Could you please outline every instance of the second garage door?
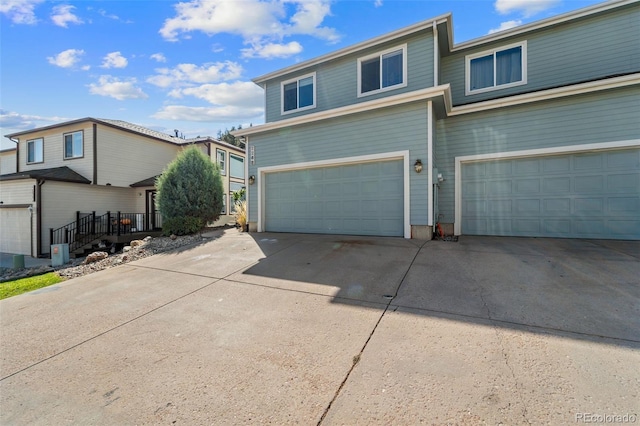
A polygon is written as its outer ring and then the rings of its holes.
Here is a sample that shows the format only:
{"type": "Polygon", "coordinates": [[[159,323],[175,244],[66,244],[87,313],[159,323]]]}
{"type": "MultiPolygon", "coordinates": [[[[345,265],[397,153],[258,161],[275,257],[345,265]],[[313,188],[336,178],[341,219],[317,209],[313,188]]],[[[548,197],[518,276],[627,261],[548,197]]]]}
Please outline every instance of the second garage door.
{"type": "Polygon", "coordinates": [[[545,237],[612,239],[640,239],[640,149],[581,153],[468,163],[462,165],[462,235],[499,235],[545,237]]]}
{"type": "Polygon", "coordinates": [[[18,254],[31,255],[31,249],[30,214],[29,210],[25,207],[8,207],[6,208],[0,208],[0,252],[18,254]]]}
{"type": "Polygon", "coordinates": [[[402,160],[394,160],[296,170],[272,172],[265,174],[265,230],[275,232],[319,233],[352,235],[403,236],[404,228],[404,180],[402,160]]]}

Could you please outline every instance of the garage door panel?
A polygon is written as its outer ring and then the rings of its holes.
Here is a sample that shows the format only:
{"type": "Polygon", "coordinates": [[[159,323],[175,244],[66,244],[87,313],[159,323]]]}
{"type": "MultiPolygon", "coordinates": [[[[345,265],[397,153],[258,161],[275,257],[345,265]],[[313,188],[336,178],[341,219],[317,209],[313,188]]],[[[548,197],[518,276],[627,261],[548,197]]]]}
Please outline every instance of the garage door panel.
{"type": "Polygon", "coordinates": [[[566,154],[554,156],[503,160],[463,164],[461,172],[462,212],[462,233],[470,235],[502,235],[595,238],[640,239],[640,150],[634,148],[611,151],[566,154]],[[488,171],[504,173],[503,178],[493,180],[481,177],[488,171]],[[512,193],[506,191],[510,182],[512,193]]]}
{"type": "Polygon", "coordinates": [[[25,207],[18,207],[14,208],[0,208],[0,252],[18,254],[31,255],[31,220],[29,210],[25,207]]]}
{"type": "Polygon", "coordinates": [[[404,172],[402,160],[386,161],[344,165],[303,170],[269,173],[265,174],[265,230],[279,232],[307,232],[362,235],[402,236],[404,232],[404,172]],[[287,186],[283,181],[281,174],[286,174],[296,187],[292,203],[284,203],[288,208],[282,209],[282,192],[287,186]]]}

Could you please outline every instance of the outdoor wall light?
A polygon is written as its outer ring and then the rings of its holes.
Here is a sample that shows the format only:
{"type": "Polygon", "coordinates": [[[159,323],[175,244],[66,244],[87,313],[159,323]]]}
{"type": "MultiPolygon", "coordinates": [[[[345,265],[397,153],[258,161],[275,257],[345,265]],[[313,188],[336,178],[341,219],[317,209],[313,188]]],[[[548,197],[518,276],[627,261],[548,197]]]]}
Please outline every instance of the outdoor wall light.
{"type": "Polygon", "coordinates": [[[414,169],[416,173],[421,173],[422,169],[423,169],[423,165],[420,159],[417,159],[415,163],[414,164],[414,169]]]}
{"type": "Polygon", "coordinates": [[[249,178],[249,184],[252,185],[255,183],[255,175],[251,175],[249,178]]]}

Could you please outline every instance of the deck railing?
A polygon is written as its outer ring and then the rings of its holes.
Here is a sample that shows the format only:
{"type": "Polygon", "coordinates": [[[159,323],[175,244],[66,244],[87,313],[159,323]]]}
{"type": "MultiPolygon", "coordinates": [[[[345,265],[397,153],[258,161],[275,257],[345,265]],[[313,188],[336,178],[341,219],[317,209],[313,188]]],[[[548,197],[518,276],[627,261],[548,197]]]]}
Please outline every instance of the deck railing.
{"type": "Polygon", "coordinates": [[[89,213],[76,212],[76,220],[68,224],[56,229],[50,228],[50,244],[69,244],[69,249],[71,252],[84,247],[104,236],[119,236],[161,229],[162,225],[162,218],[159,212],[149,215],[145,213],[138,213],[108,212],[98,217],[95,212],[89,213]]]}

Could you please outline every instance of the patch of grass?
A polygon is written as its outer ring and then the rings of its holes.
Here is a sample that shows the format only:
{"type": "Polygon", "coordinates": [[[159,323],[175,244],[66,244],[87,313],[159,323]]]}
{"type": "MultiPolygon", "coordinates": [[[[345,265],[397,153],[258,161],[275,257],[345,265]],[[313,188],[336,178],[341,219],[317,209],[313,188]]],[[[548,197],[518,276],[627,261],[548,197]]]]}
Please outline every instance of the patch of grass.
{"type": "Polygon", "coordinates": [[[64,280],[56,273],[52,272],[37,276],[24,278],[8,282],[0,283],[0,300],[34,290],[56,284],[64,280]]]}

